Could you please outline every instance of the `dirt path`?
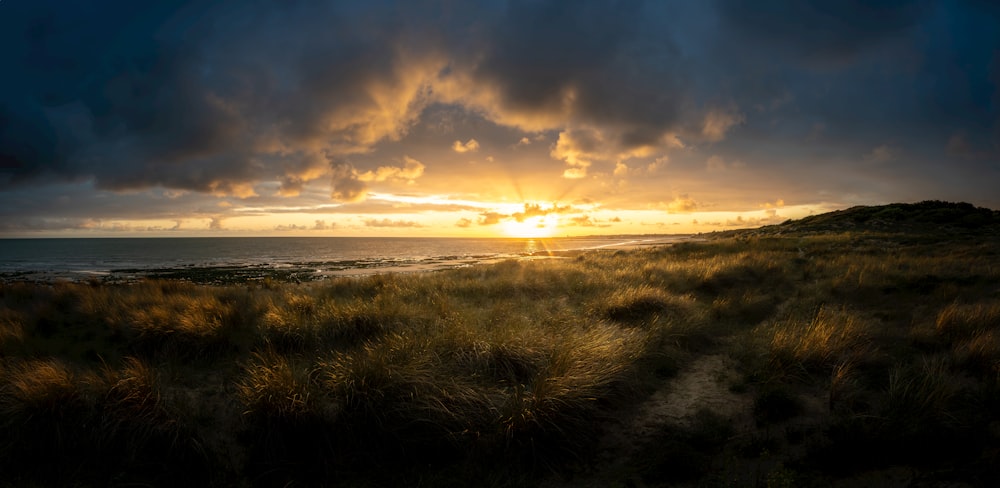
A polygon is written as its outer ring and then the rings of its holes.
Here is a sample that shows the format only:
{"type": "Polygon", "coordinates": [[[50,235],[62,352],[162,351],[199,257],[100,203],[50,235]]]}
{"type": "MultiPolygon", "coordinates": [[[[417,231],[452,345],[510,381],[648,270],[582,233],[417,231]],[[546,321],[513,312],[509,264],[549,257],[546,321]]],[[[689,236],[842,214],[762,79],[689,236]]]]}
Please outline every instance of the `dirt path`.
{"type": "Polygon", "coordinates": [[[675,377],[633,409],[609,425],[606,433],[600,442],[600,453],[596,463],[586,474],[572,480],[553,479],[541,484],[546,487],[581,486],[605,486],[620,484],[620,480],[629,475],[625,472],[627,463],[640,447],[668,427],[689,427],[700,410],[707,409],[716,414],[728,417],[735,417],[750,411],[750,397],[730,392],[729,387],[736,374],[731,359],[721,354],[710,354],[695,358],[675,377]]]}
{"type": "Polygon", "coordinates": [[[637,407],[635,415],[614,425],[604,439],[605,450],[618,451],[618,457],[627,457],[636,447],[666,426],[688,427],[699,410],[706,409],[723,416],[732,417],[748,408],[748,399],[729,391],[729,385],[735,374],[729,359],[722,354],[711,354],[697,358],[675,378],[653,394],[637,407]]]}

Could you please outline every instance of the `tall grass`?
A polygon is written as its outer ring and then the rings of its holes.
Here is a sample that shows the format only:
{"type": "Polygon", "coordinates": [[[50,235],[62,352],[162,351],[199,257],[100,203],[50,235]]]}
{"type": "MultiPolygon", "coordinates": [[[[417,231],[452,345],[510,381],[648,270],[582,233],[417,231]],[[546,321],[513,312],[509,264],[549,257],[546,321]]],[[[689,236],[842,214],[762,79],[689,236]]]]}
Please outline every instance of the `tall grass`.
{"type": "Polygon", "coordinates": [[[941,309],[936,318],[934,328],[936,335],[950,345],[957,362],[976,374],[988,377],[997,377],[1000,373],[1000,301],[990,301],[971,304],[961,304],[955,301],[941,309]]]}
{"type": "MultiPolygon", "coordinates": [[[[585,465],[595,458],[603,432],[649,395],[703,353],[739,357],[744,380],[739,385],[760,425],[725,418],[709,423],[739,427],[738,434],[715,435],[700,456],[758,456],[765,444],[773,453],[793,441],[774,438],[801,429],[796,452],[843,455],[853,450],[878,458],[864,443],[901,452],[892,462],[910,463],[917,454],[901,445],[932,441],[955,448],[953,432],[973,435],[1000,421],[994,400],[1000,361],[996,257],[977,244],[951,249],[938,242],[903,242],[884,236],[840,235],[720,240],[628,252],[598,252],[553,261],[515,261],[432,273],[345,278],[302,286],[275,283],[208,287],[173,281],[147,281],[126,286],[0,284],[0,468],[18,484],[67,482],[43,467],[53,463],[85,484],[144,483],[205,477],[219,484],[329,485],[331,480],[393,485],[432,479],[468,485],[484,473],[530,485],[550,469],[585,465]]],[[[971,448],[987,451],[1000,444],[976,434],[971,448]]],[[[719,459],[700,457],[698,477],[718,467],[719,459]]],[[[699,433],[664,429],[685,444],[699,433]]],[[[813,454],[779,460],[807,462],[813,454]]]]}
{"type": "Polygon", "coordinates": [[[205,460],[196,439],[182,429],[160,401],[160,391],[154,370],[138,359],[128,358],[120,369],[105,367],[101,370],[82,369],[55,359],[5,362],[0,370],[4,379],[0,393],[0,465],[10,482],[35,480],[46,483],[64,484],[69,482],[102,484],[154,477],[167,481],[178,481],[205,476],[205,460]],[[173,467],[185,465],[187,471],[176,471],[173,467]]]}
{"type": "Polygon", "coordinates": [[[88,382],[69,365],[58,359],[21,361],[5,364],[1,371],[5,380],[0,395],[0,412],[8,427],[14,427],[34,416],[49,416],[58,418],[79,407],[87,402],[86,392],[80,387],[88,382]]]}
{"type": "Polygon", "coordinates": [[[245,373],[237,386],[240,398],[245,405],[247,414],[266,419],[280,420],[297,418],[312,413],[315,401],[311,391],[310,371],[294,365],[292,359],[270,352],[254,353],[252,361],[245,367],[245,373]]]}
{"type": "Polygon", "coordinates": [[[831,371],[834,365],[848,363],[870,354],[872,332],[870,322],[858,313],[844,309],[832,309],[828,307],[820,307],[811,319],[803,320],[795,316],[780,320],[760,330],[767,339],[770,352],[769,360],[775,369],[798,369],[831,371]]]}

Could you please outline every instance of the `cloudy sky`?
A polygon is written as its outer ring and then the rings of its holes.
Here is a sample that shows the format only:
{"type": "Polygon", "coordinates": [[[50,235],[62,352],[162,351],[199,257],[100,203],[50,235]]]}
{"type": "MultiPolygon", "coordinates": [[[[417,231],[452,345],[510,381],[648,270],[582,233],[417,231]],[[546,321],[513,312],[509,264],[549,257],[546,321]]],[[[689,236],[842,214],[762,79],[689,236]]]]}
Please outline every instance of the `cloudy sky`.
{"type": "Polygon", "coordinates": [[[493,1],[437,1],[139,2],[3,0],[0,11],[0,236],[322,235],[477,236],[684,233],[760,225],[849,206],[941,199],[1000,209],[1000,3],[985,1],[493,1]]]}

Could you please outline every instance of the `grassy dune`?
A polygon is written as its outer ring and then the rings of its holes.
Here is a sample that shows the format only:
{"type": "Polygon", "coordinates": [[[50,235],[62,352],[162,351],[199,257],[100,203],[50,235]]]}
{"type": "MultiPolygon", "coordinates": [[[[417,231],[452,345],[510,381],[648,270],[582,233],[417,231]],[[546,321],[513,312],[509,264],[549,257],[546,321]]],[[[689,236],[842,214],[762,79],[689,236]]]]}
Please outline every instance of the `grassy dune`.
{"type": "Polygon", "coordinates": [[[813,232],[768,229],[655,249],[591,252],[569,259],[509,262],[440,272],[339,279],[310,285],[270,283],[207,288],[178,281],[148,281],[133,285],[2,284],[0,293],[0,485],[108,485],[117,484],[423,486],[659,486],[679,484],[718,486],[824,486],[833,482],[879,484],[888,482],[998,484],[1000,477],[1000,242],[992,227],[965,227],[963,232],[838,229],[813,232]],[[653,420],[640,432],[622,431],[659,392],[669,392],[699,359],[723,356],[731,369],[718,386],[745,405],[727,414],[704,409],[680,421],[653,420]],[[625,449],[605,441],[612,434],[632,439],[636,448],[625,449]]]}

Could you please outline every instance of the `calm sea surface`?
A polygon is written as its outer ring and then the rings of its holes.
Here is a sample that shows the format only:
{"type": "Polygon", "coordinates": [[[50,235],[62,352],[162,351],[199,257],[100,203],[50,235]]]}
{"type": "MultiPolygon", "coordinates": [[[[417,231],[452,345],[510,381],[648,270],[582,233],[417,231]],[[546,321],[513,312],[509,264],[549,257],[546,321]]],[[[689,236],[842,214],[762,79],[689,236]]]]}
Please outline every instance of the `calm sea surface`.
{"type": "Polygon", "coordinates": [[[554,252],[671,241],[670,237],[607,237],[534,239],[394,238],[306,237],[158,238],[4,239],[0,239],[0,278],[13,279],[84,279],[88,277],[143,275],[170,270],[213,269],[236,270],[247,269],[292,271],[321,276],[396,271],[411,271],[465,266],[512,257],[541,256],[554,252]]]}

